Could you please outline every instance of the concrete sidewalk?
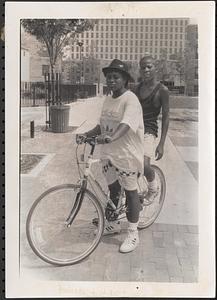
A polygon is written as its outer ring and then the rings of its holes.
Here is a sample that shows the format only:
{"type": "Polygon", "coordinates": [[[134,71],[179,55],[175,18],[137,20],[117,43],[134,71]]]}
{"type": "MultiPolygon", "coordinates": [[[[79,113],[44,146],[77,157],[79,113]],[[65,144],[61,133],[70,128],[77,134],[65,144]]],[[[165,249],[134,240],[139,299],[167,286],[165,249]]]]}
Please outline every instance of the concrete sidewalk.
{"type": "MultiPolygon", "coordinates": [[[[198,183],[187,162],[193,157],[196,163],[197,145],[192,142],[195,138],[196,123],[188,124],[189,128],[188,132],[170,130],[165,147],[165,154],[159,165],[165,173],[167,184],[167,192],[163,209],[155,223],[147,229],[140,231],[140,246],[132,253],[124,255],[118,252],[118,247],[124,237],[125,231],[119,235],[111,237],[104,237],[98,247],[88,259],[74,266],[59,268],[47,265],[34,255],[27,242],[25,232],[26,216],[34,200],[44,191],[50,187],[63,183],[69,183],[76,182],[78,177],[75,158],[75,133],[87,130],[94,126],[99,115],[103,100],[102,98],[94,98],[83,101],[79,101],[71,104],[70,117],[70,127],[78,129],[65,133],[58,134],[44,131],[40,128],[44,126],[45,116],[45,108],[25,108],[22,112],[21,153],[44,154],[46,158],[37,172],[21,175],[21,270],[23,275],[36,277],[38,279],[56,280],[139,281],[178,282],[197,282],[198,262],[198,222],[197,218],[198,210],[198,183]],[[29,139],[29,123],[31,119],[35,120],[36,130],[35,139],[29,139]]],[[[97,179],[102,180],[101,170],[96,170],[97,179]]],[[[180,111],[174,114],[183,115],[180,111]]],[[[197,112],[192,112],[195,116],[197,112]]]]}

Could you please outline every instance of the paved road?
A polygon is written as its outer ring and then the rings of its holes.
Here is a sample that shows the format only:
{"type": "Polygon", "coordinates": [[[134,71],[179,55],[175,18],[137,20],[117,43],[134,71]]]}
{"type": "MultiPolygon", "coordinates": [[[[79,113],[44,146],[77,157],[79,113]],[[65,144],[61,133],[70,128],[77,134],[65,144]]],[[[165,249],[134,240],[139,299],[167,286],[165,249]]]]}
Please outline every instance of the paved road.
{"type": "MultiPolygon", "coordinates": [[[[45,109],[40,107],[36,108],[22,108],[21,115],[22,126],[21,153],[29,153],[46,154],[46,158],[30,173],[21,177],[21,240],[21,258],[22,274],[36,276],[37,278],[55,280],[106,280],[131,281],[194,282],[197,278],[198,252],[198,231],[197,227],[198,221],[197,216],[198,212],[197,137],[197,110],[191,108],[187,110],[182,108],[171,110],[171,123],[165,149],[165,156],[159,163],[165,174],[167,181],[167,195],[163,209],[155,224],[149,228],[140,232],[141,245],[133,253],[125,255],[118,253],[118,245],[124,237],[124,233],[110,238],[104,238],[94,253],[86,260],[78,265],[69,267],[59,268],[52,267],[39,260],[32,252],[27,243],[25,235],[25,222],[27,213],[34,199],[49,187],[62,183],[74,182],[77,177],[77,171],[74,156],[75,143],[73,134],[87,129],[94,125],[99,114],[103,99],[94,98],[84,101],[80,101],[71,104],[70,122],[71,132],[60,134],[43,131],[41,125],[44,125],[45,117],[45,109]],[[34,140],[29,138],[29,124],[30,120],[35,120],[36,131],[34,140]],[[79,126],[77,130],[72,130],[79,126]]],[[[100,170],[96,170],[96,174],[101,180],[100,170]]]]}

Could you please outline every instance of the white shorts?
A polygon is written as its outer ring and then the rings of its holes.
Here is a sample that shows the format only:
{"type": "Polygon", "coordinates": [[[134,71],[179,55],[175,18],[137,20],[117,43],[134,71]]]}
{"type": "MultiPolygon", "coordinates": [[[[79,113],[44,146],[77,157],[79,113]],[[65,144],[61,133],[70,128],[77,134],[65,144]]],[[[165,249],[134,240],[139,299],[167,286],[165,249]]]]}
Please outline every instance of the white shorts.
{"type": "Polygon", "coordinates": [[[144,136],[144,155],[151,158],[154,158],[155,154],[156,142],[156,136],[150,133],[145,133],[144,136]]]}
{"type": "Polygon", "coordinates": [[[121,183],[125,190],[133,191],[131,190],[137,190],[138,185],[137,184],[138,172],[134,171],[131,172],[127,171],[120,170],[113,166],[110,160],[103,159],[102,162],[102,170],[105,177],[108,185],[110,185],[115,182],[115,181],[120,179],[121,181],[121,183]]]}

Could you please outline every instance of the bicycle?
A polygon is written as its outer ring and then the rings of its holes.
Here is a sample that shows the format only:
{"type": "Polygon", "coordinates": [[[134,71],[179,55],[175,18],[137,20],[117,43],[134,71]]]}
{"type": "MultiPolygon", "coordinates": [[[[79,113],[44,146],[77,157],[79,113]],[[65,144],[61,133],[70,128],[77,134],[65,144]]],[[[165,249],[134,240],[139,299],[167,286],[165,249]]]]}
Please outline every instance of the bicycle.
{"type": "MultiPolygon", "coordinates": [[[[123,188],[122,187],[117,208],[110,199],[108,193],[104,191],[99,183],[93,175],[91,168],[95,163],[99,163],[100,159],[93,158],[96,143],[95,138],[86,138],[84,142],[85,145],[80,160],[78,158],[78,145],[76,149],[76,154],[77,164],[80,175],[80,181],[76,184],[64,184],[52,187],[40,195],[35,201],[29,211],[26,224],[26,231],[28,242],[35,254],[45,262],[58,266],[72,265],[81,261],[87,257],[95,250],[99,243],[103,234],[105,218],[109,221],[119,220],[125,217],[127,208],[124,201],[125,197],[123,188]],[[84,159],[85,155],[86,144],[90,144],[90,152],[86,160],[84,159]],[[106,217],[104,211],[108,202],[111,208],[106,215],[106,217]],[[81,177],[81,166],[83,163],[85,167],[81,177]],[[87,188],[88,183],[94,192],[94,193],[87,188]]],[[[138,181],[138,189],[140,200],[143,204],[144,213],[147,219],[142,228],[150,226],[157,218],[162,208],[165,197],[166,189],[166,184],[163,172],[158,166],[153,165],[158,183],[159,193],[152,202],[145,199],[147,191],[147,184],[144,176],[139,176],[138,181]]]]}

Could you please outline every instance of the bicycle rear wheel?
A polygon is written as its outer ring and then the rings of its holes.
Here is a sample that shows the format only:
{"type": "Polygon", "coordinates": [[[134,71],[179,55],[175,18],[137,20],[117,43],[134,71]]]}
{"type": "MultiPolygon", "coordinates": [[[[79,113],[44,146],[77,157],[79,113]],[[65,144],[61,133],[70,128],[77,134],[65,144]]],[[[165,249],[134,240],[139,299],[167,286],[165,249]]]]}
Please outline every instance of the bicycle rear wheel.
{"type": "Polygon", "coordinates": [[[70,184],[64,184],[50,189],[43,193],[33,204],[30,210],[27,218],[26,227],[27,238],[32,249],[41,259],[48,263],[61,266],[74,264],[82,260],[93,252],[100,240],[104,227],[104,214],[101,205],[97,199],[89,190],[85,190],[82,204],[80,209],[70,227],[66,226],[66,220],[69,216],[74,206],[76,196],[81,186],[70,184]],[[99,224],[97,228],[92,223],[92,218],[98,218],[99,224]]]}
{"type": "Polygon", "coordinates": [[[166,183],[164,175],[160,168],[155,165],[150,166],[153,168],[155,172],[155,176],[157,183],[158,188],[158,192],[156,196],[152,202],[145,201],[143,205],[143,209],[140,213],[142,216],[142,222],[139,222],[138,228],[141,229],[147,228],[149,226],[155,221],[159,214],[162,208],[164,201],[166,193],[166,183]]]}

